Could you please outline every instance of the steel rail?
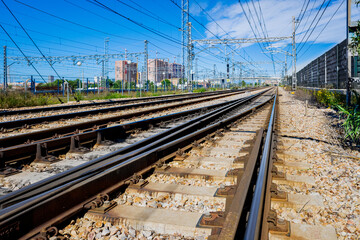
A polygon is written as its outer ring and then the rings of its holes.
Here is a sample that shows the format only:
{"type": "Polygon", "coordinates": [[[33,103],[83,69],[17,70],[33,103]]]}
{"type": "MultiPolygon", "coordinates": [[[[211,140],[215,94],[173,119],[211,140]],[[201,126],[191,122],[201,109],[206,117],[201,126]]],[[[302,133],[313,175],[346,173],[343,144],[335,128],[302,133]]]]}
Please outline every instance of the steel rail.
{"type": "MultiPolygon", "coordinates": [[[[125,147],[101,157],[59,174],[31,185],[2,197],[0,197],[0,205],[2,209],[11,201],[19,201],[19,198],[23,199],[28,197],[28,193],[36,189],[35,195],[46,190],[41,189],[42,186],[49,186],[54,187],[57,183],[54,181],[58,180],[63,181],[63,178],[74,173],[79,173],[79,171],[83,171],[90,167],[99,168],[101,164],[106,164],[108,159],[118,155],[124,155],[130,152],[135,151],[155,142],[175,132],[181,131],[185,127],[190,124],[196,123],[210,115],[237,104],[241,103],[245,103],[270,90],[267,90],[251,96],[232,101],[225,104],[218,104],[214,107],[221,107],[187,122],[175,127],[145,139],[129,146],[125,147]]],[[[153,119],[138,121],[138,122],[121,125],[109,128],[107,131],[112,134],[116,133],[118,135],[125,131],[134,127],[134,126],[141,127],[140,123],[141,124],[145,123],[149,125],[160,119],[164,120],[164,117],[153,118],[153,119]]],[[[168,119],[170,119],[174,116],[181,116],[182,113],[175,113],[175,114],[164,116],[168,119]]],[[[185,112],[190,113],[195,110],[190,110],[185,112]]],[[[83,133],[78,135],[81,136],[85,135],[87,133],[83,133]]],[[[103,131],[107,129],[102,129],[96,131],[103,131]]],[[[144,128],[147,126],[141,126],[144,128]]],[[[97,136],[95,132],[94,136],[97,136]]]]}
{"type": "Polygon", "coordinates": [[[252,195],[251,186],[252,182],[254,178],[254,172],[256,169],[256,165],[260,157],[263,138],[264,129],[262,127],[257,133],[256,139],[248,159],[246,163],[243,175],[237,179],[240,179],[237,185],[236,191],[230,205],[229,210],[226,216],[223,227],[218,237],[218,239],[224,240],[241,239],[246,224],[245,215],[246,211],[245,207],[247,204],[249,197],[249,191],[252,195]]]}
{"type": "Polygon", "coordinates": [[[268,102],[264,102],[259,104],[253,108],[229,117],[225,115],[230,113],[247,102],[255,98],[239,102],[208,114],[200,119],[193,119],[191,124],[185,124],[177,131],[146,146],[124,155],[113,156],[112,161],[97,168],[92,168],[75,178],[64,182],[60,185],[42,193],[41,199],[35,196],[26,200],[11,206],[0,211],[0,228],[5,232],[7,237],[18,237],[23,236],[30,237],[44,226],[53,224],[59,221],[64,217],[80,211],[100,193],[111,193],[120,186],[136,172],[139,172],[146,168],[154,165],[159,159],[173,153],[178,149],[188,145],[191,142],[202,138],[218,129],[227,125],[239,118],[250,114],[253,110],[262,106],[268,102]],[[19,231],[12,231],[15,227],[19,231]]]}
{"type": "MultiPolygon", "coordinates": [[[[72,105],[59,105],[47,107],[39,108],[41,107],[28,109],[12,110],[4,110],[0,111],[0,117],[3,116],[8,116],[21,114],[41,112],[52,111],[63,110],[68,109],[79,108],[95,106],[101,106],[125,103],[129,103],[145,101],[150,101],[160,99],[172,98],[185,97],[183,96],[209,95],[222,93],[234,91],[235,90],[228,90],[224,91],[219,91],[204,93],[197,93],[175,94],[162,96],[148,97],[137,98],[133,99],[111,100],[100,102],[95,102],[87,103],[72,105]]],[[[245,88],[240,90],[246,90],[249,88],[245,88]]]]}
{"type": "MultiPolygon", "coordinates": [[[[63,119],[68,119],[90,115],[96,115],[94,114],[113,112],[119,111],[127,109],[136,108],[155,105],[158,104],[164,104],[168,103],[188,100],[197,98],[202,97],[206,97],[209,95],[200,95],[192,96],[193,95],[179,98],[162,100],[154,101],[151,102],[135,103],[136,104],[118,106],[106,108],[96,109],[84,111],[68,113],[39,117],[22,119],[13,121],[0,122],[0,129],[4,130],[11,129],[23,128],[25,126],[29,126],[46,122],[50,122],[57,121],[63,119]]],[[[216,96],[229,95],[237,94],[242,92],[240,91],[238,92],[227,93],[215,94],[211,94],[216,96]]]]}
{"type": "MultiPolygon", "coordinates": [[[[84,124],[77,124],[74,126],[63,127],[14,136],[4,138],[0,139],[0,145],[10,146],[0,150],[0,169],[5,167],[7,164],[19,161],[19,160],[24,161],[35,159],[38,144],[47,143],[47,151],[52,154],[58,150],[64,151],[69,149],[72,137],[78,137],[80,143],[82,144],[91,142],[95,143],[99,133],[103,139],[104,138],[108,140],[121,139],[126,138],[127,132],[133,129],[139,129],[146,130],[152,125],[154,125],[177,118],[187,116],[202,111],[206,111],[236,102],[239,99],[194,109],[152,118],[125,124],[120,124],[116,126],[108,127],[104,127],[97,129],[93,129],[94,123],[88,123],[84,125],[91,129],[83,132],[84,127],[82,127],[84,124]],[[79,129],[83,131],[82,133],[73,133],[71,132],[79,129]],[[64,136],[53,137],[55,133],[57,134],[61,134],[64,136]],[[27,141],[31,143],[24,144],[19,144],[27,141]],[[30,142],[29,139],[33,140],[30,142]]],[[[142,112],[137,112],[136,115],[140,115],[145,114],[142,112]]]]}
{"type": "Polygon", "coordinates": [[[259,238],[261,231],[261,227],[265,194],[266,183],[268,170],[270,151],[271,153],[271,145],[273,134],[273,129],[275,113],[276,99],[276,94],[275,97],[269,122],[263,150],[261,160],[254,193],[249,214],[249,216],[246,227],[244,238],[246,240],[254,240],[259,238]]]}
{"type": "MultiPolygon", "coordinates": [[[[91,131],[91,130],[99,128],[103,128],[110,123],[113,123],[122,120],[131,118],[162,111],[167,110],[172,108],[181,107],[188,105],[190,103],[182,101],[182,102],[168,106],[159,107],[151,109],[129,113],[126,114],[108,117],[98,119],[74,124],[66,126],[59,127],[33,132],[0,138],[0,147],[5,148],[17,145],[20,145],[37,141],[44,139],[51,139],[61,137],[61,136],[73,134],[77,132],[91,131]]],[[[217,95],[206,98],[201,98],[191,103],[193,104],[216,99],[224,97],[223,95],[217,95]]],[[[237,93],[231,93],[232,95],[237,93]]]]}

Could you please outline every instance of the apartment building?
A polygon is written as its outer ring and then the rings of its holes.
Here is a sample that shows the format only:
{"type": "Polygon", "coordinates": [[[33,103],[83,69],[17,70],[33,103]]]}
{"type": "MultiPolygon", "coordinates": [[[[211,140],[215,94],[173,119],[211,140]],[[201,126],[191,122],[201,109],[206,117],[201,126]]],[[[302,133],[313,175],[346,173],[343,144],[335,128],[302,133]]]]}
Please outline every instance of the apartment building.
{"type": "Polygon", "coordinates": [[[138,69],[137,63],[129,61],[130,60],[123,60],[119,61],[115,61],[115,81],[119,80],[124,82],[128,82],[130,79],[130,82],[137,82],[137,77],[138,73],[137,69],[138,69]]]}

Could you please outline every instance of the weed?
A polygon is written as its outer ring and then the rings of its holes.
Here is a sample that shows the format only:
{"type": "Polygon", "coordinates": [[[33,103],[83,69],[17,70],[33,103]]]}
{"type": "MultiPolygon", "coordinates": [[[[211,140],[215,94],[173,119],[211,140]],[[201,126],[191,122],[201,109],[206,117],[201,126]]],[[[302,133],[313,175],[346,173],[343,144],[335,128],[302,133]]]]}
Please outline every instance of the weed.
{"type": "Polygon", "coordinates": [[[360,111],[358,110],[358,106],[357,106],[353,108],[348,108],[348,109],[342,106],[338,105],[337,106],[341,114],[346,116],[346,118],[343,124],[344,129],[345,133],[344,139],[348,139],[351,143],[359,144],[360,142],[360,111]]]}

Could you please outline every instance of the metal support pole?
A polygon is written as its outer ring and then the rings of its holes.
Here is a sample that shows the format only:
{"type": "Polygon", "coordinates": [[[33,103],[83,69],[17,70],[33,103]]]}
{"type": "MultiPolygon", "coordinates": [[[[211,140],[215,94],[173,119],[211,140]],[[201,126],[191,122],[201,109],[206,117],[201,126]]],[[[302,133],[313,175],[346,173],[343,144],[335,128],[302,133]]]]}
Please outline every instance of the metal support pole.
{"type": "Polygon", "coordinates": [[[62,87],[63,97],[65,96],[65,87],[64,89],[65,85],[65,81],[63,76],[62,81],[63,79],[62,83],[62,87]]]}
{"type": "Polygon", "coordinates": [[[4,74],[3,85],[4,83],[3,89],[6,90],[7,86],[7,46],[3,46],[4,54],[3,66],[4,68],[4,74]]]}
{"type": "Polygon", "coordinates": [[[325,80],[324,78],[325,84],[325,89],[327,86],[327,60],[326,51],[325,54],[325,61],[324,59],[325,65],[325,80]]]}
{"type": "Polygon", "coordinates": [[[347,48],[346,46],[347,53],[346,51],[347,65],[346,84],[346,105],[349,106],[351,105],[351,54],[348,46],[350,42],[349,41],[349,27],[351,23],[351,0],[347,0],[346,3],[347,10],[346,25],[346,37],[347,41],[346,42],[347,48]]]}
{"type": "MultiPolygon", "coordinates": [[[[186,60],[185,56],[186,54],[186,47],[187,47],[189,43],[187,42],[186,33],[188,28],[189,18],[189,0],[182,0],[182,27],[181,25],[182,31],[182,75],[182,92],[184,89],[184,84],[186,76],[185,77],[186,68],[185,70],[186,60]]],[[[189,86],[190,77],[188,74],[187,79],[187,85],[189,86]]]]}
{"type": "MultiPolygon", "coordinates": [[[[147,92],[148,90],[148,42],[146,39],[144,42],[144,59],[145,75],[145,81],[147,85],[147,92]]],[[[141,87],[140,90],[141,92],[141,87]]]]}
{"type": "Polygon", "coordinates": [[[192,52],[192,46],[191,33],[191,29],[192,27],[191,22],[188,22],[188,47],[187,45],[188,51],[188,60],[187,58],[188,64],[188,70],[187,68],[188,75],[187,73],[188,79],[188,91],[191,92],[192,92],[192,84],[193,86],[192,78],[191,73],[192,75],[192,57],[193,59],[192,52]]]}
{"type": "Polygon", "coordinates": [[[292,86],[293,90],[296,90],[297,86],[296,71],[296,38],[295,40],[296,34],[295,35],[296,27],[296,21],[294,15],[293,17],[293,45],[292,43],[293,47],[293,58],[294,70],[292,82],[293,82],[292,86]]]}
{"type": "Polygon", "coordinates": [[[199,78],[198,80],[198,58],[195,58],[195,71],[194,75],[196,75],[194,77],[196,81],[196,89],[197,87],[199,78]]]}

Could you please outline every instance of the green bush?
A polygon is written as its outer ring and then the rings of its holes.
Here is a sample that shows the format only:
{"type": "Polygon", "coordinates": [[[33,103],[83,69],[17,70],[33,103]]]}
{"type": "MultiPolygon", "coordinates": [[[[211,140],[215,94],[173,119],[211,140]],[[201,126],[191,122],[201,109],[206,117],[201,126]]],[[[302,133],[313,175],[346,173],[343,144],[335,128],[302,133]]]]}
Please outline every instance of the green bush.
{"type": "Polygon", "coordinates": [[[204,88],[200,88],[198,89],[194,89],[193,92],[196,93],[201,93],[206,92],[206,89],[204,88]]]}
{"type": "Polygon", "coordinates": [[[357,106],[353,108],[348,108],[348,109],[339,105],[337,107],[339,110],[341,114],[346,116],[346,118],[343,124],[345,134],[344,138],[349,140],[352,143],[359,144],[360,142],[360,111],[358,111],[358,106],[357,106]]]}

